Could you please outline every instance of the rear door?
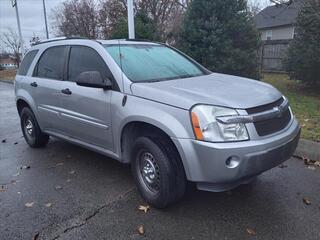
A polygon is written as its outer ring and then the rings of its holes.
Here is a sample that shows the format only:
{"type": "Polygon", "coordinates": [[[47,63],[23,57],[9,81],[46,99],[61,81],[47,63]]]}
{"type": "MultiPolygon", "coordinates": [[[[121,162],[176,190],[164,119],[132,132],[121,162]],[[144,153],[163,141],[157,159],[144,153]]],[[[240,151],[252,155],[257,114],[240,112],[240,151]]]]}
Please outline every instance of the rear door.
{"type": "Polygon", "coordinates": [[[32,82],[32,77],[28,75],[29,70],[32,63],[39,50],[30,50],[25,56],[19,67],[15,80],[15,88],[16,90],[21,89],[26,90],[32,97],[33,95],[33,87],[31,86],[32,82]]]}
{"type": "Polygon", "coordinates": [[[63,77],[64,68],[67,51],[67,46],[55,46],[46,49],[42,54],[39,59],[34,71],[32,80],[31,85],[33,88],[33,94],[35,102],[37,107],[39,119],[38,120],[42,128],[42,130],[55,132],[62,133],[62,123],[59,116],[61,112],[61,84],[63,77]]]}
{"type": "Polygon", "coordinates": [[[106,90],[99,88],[95,88],[80,86],[75,82],[80,73],[88,71],[98,71],[104,79],[108,78],[113,79],[112,75],[102,57],[92,48],[85,46],[80,46],[70,46],[66,79],[62,83],[60,92],[63,106],[63,111],[61,115],[63,122],[64,131],[71,137],[104,148],[108,150],[112,150],[112,134],[111,123],[110,100],[111,100],[112,90],[106,90]]]}

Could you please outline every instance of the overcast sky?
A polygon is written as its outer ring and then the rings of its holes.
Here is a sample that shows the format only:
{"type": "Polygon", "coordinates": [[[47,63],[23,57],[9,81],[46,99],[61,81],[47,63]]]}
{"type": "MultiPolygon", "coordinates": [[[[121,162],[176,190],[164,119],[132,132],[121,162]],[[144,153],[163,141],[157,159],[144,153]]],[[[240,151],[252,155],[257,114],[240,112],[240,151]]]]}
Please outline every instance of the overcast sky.
{"type": "MultiPolygon", "coordinates": [[[[29,39],[30,40],[34,34],[42,39],[46,38],[45,37],[45,28],[43,10],[42,0],[17,0],[20,18],[22,33],[25,43],[29,43],[29,39]]],[[[6,31],[9,27],[16,31],[17,31],[17,22],[16,17],[15,10],[12,6],[12,0],[0,0],[0,33],[6,31]]],[[[52,16],[52,9],[56,8],[60,4],[65,0],[45,0],[48,18],[49,35],[53,38],[53,30],[51,26],[52,21],[49,17],[52,16]]],[[[259,2],[261,6],[266,6],[269,1],[267,0],[249,0],[255,2],[259,2]]]]}
{"type": "MultiPolygon", "coordinates": [[[[33,35],[33,33],[43,39],[45,38],[45,29],[43,9],[42,0],[17,0],[21,26],[22,34],[25,42],[29,42],[33,35]]],[[[0,0],[0,33],[6,31],[9,27],[17,31],[17,23],[15,10],[12,6],[12,0],[0,0]]],[[[50,16],[51,14],[51,10],[56,7],[64,1],[62,0],[45,0],[48,18],[49,33],[52,32],[50,16]]],[[[52,37],[52,34],[49,35],[52,37]]]]}

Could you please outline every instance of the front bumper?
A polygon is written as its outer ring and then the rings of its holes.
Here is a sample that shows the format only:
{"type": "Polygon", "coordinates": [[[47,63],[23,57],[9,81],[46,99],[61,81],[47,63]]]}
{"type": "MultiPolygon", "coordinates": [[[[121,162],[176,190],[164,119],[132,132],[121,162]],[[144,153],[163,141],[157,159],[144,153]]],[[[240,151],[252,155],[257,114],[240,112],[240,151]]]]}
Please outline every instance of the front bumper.
{"type": "Polygon", "coordinates": [[[223,191],[231,189],[243,183],[247,182],[252,178],[257,175],[280,164],[290,158],[295,150],[299,140],[300,134],[300,128],[297,121],[294,119],[289,126],[283,131],[270,137],[241,142],[225,143],[213,143],[200,141],[189,139],[184,139],[172,138],[177,147],[183,162],[188,180],[197,182],[198,189],[212,191],[223,191]]]}

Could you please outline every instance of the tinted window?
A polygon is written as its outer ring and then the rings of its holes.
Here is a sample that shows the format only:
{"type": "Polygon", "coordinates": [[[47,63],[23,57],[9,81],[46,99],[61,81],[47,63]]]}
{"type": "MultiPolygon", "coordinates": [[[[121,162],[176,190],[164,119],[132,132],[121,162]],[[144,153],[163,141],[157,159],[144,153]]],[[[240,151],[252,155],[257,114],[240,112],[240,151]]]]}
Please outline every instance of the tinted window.
{"type": "Polygon", "coordinates": [[[63,76],[63,72],[64,60],[66,46],[59,46],[57,47],[52,47],[46,50],[41,56],[36,69],[35,76],[42,78],[47,78],[61,80],[63,76]]]}
{"type": "Polygon", "coordinates": [[[68,80],[71,81],[76,81],[76,80],[80,73],[88,71],[98,71],[104,79],[109,78],[107,77],[111,78],[111,74],[109,71],[107,66],[104,61],[96,51],[88,47],[80,46],[72,46],[71,49],[69,61],[68,76],[68,80]]]}
{"type": "Polygon", "coordinates": [[[18,75],[26,75],[28,70],[38,51],[39,50],[33,50],[29,52],[26,55],[23,59],[22,63],[21,63],[18,71],[18,75]]]}

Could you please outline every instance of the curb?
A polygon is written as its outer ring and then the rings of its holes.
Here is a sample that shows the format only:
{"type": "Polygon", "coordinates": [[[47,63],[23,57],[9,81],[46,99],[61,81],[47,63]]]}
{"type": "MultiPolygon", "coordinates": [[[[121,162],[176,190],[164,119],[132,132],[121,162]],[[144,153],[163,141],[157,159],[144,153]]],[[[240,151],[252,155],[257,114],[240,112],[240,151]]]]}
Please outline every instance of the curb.
{"type": "Polygon", "coordinates": [[[316,142],[304,139],[300,139],[296,150],[294,154],[294,156],[296,156],[302,158],[306,158],[317,161],[320,161],[320,142],[316,142]]]}
{"type": "Polygon", "coordinates": [[[14,84],[14,80],[8,80],[0,79],[0,82],[3,82],[9,84],[14,84]]]}

